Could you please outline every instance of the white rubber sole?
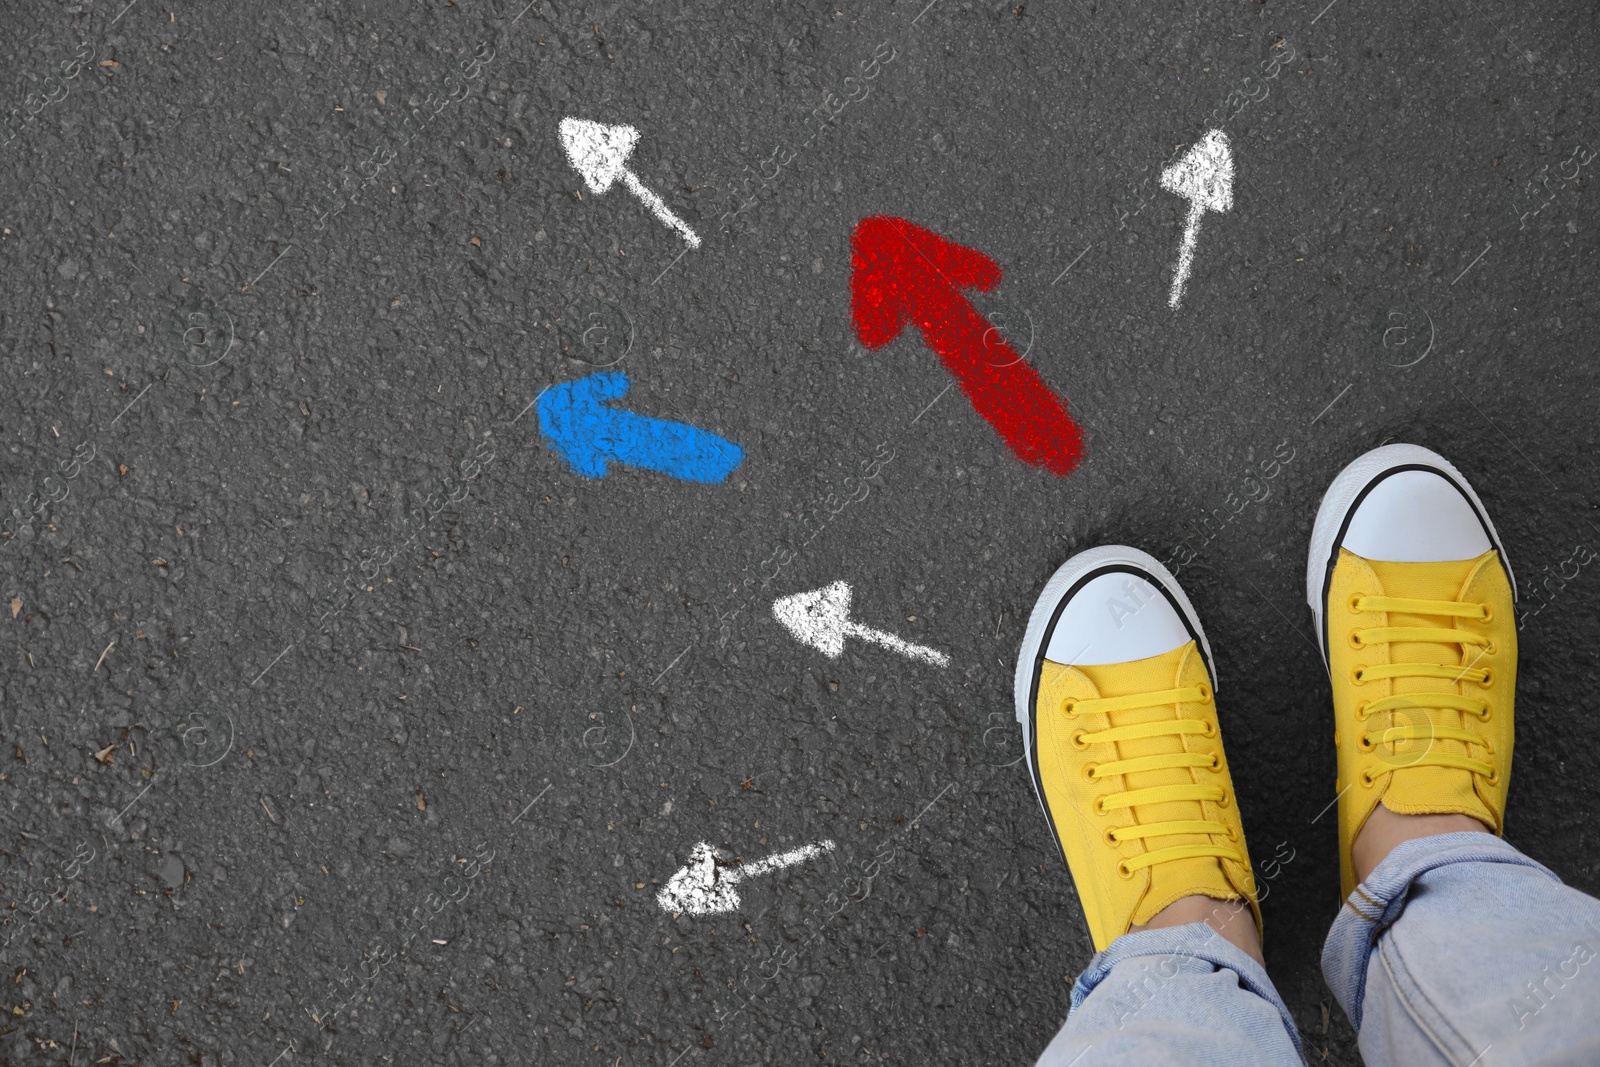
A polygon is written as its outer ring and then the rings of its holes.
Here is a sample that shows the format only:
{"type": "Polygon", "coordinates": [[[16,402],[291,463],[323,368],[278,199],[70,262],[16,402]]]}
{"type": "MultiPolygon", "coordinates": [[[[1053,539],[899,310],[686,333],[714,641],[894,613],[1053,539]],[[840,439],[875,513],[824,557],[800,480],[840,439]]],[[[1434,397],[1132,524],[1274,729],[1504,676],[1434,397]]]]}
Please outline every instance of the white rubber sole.
{"type": "Polygon", "coordinates": [[[1327,665],[1327,651],[1324,630],[1324,611],[1327,584],[1335,547],[1346,529],[1349,516],[1367,489],[1389,472],[1401,469],[1426,468],[1436,470],[1455,484],[1469,500],[1483,524],[1506,570],[1515,600],[1516,586],[1509,559],[1485,508],[1466,478],[1442,456],[1424,447],[1410,444],[1390,444],[1368,451],[1347,465],[1334,479],[1324,494],[1315,519],[1307,561],[1306,583],[1307,601],[1314,617],[1318,646],[1327,665]]]}
{"type": "Polygon", "coordinates": [[[1032,706],[1041,660],[1052,624],[1072,590],[1097,574],[1107,570],[1130,569],[1137,571],[1166,592],[1196,638],[1205,660],[1213,690],[1218,687],[1211,650],[1197,613],[1173,575],[1151,555],[1133,547],[1112,545],[1085,550],[1073,556],[1057,569],[1046,584],[1033,607],[1018,656],[1014,680],[1015,711],[1024,737],[1026,763],[1042,806],[1043,798],[1033,755],[1032,732],[1032,706]]]}

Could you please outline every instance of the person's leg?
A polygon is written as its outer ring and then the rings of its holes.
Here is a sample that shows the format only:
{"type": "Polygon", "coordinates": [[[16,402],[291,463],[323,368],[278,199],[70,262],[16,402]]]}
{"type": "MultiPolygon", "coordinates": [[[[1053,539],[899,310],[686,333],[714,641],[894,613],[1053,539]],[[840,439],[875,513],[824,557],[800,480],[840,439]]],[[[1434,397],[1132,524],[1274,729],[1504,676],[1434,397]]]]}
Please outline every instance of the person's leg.
{"type": "Polygon", "coordinates": [[[1074,880],[1097,953],[1073,988],[1069,1018],[1039,1062],[1054,1067],[1105,1065],[1299,1064],[1299,1033],[1261,965],[1259,907],[1215,712],[1209,648],[1194,612],[1172,575],[1145,552],[1114,546],[1078,554],[1055,573],[1033,609],[1016,672],[1016,703],[1034,786],[1074,880]]]}
{"type": "Polygon", "coordinates": [[[1227,934],[1247,930],[1254,941],[1254,925],[1244,906],[1202,898],[1189,898],[1208,912],[1206,920],[1168,928],[1149,927],[1120,937],[1093,959],[1073,987],[1068,1018],[1039,1061],[1040,1067],[1100,1067],[1108,1064],[1248,1067],[1302,1063],[1292,1018],[1255,954],[1240,948],[1227,934]]]}
{"type": "Polygon", "coordinates": [[[1477,1064],[1483,1067],[1517,1064],[1598,1064],[1600,1053],[1600,901],[1562,884],[1556,876],[1499,838],[1481,830],[1413,838],[1395,848],[1359,885],[1336,919],[1323,951],[1323,970],[1331,988],[1359,1032],[1361,1050],[1369,1065],[1477,1064]]]}
{"type": "Polygon", "coordinates": [[[1502,547],[1481,503],[1458,471],[1437,455],[1415,446],[1388,446],[1362,456],[1336,478],[1318,512],[1308,573],[1308,595],[1330,671],[1335,706],[1342,877],[1347,898],[1323,948],[1324,976],[1355,1026],[1368,1065],[1600,1063],[1600,935],[1600,902],[1560,883],[1556,876],[1500,839],[1510,766],[1517,649],[1511,578],[1502,547]]]}

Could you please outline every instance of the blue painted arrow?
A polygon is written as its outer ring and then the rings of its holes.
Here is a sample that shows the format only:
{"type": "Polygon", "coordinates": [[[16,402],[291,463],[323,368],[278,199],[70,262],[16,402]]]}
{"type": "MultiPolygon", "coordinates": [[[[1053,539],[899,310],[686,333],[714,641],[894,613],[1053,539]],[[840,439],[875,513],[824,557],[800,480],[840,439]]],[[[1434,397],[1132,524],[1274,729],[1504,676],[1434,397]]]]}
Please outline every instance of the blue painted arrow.
{"type": "Polygon", "coordinates": [[[604,402],[625,397],[631,384],[625,373],[610,370],[548,388],[536,401],[541,430],[549,446],[578,474],[597,479],[606,475],[608,460],[662,472],[683,480],[711,484],[720,483],[742,462],[743,452],[736,444],[688,424],[656,419],[604,406],[604,402]]]}

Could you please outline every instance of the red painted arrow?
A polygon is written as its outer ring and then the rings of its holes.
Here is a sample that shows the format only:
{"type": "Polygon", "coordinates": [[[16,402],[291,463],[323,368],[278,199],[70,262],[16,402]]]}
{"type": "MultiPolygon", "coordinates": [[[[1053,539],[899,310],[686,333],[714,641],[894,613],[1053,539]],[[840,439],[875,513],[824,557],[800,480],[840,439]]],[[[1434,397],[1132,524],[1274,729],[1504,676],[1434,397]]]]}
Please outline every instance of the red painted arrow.
{"type": "Polygon", "coordinates": [[[961,293],[964,289],[992,290],[1001,279],[1001,270],[990,258],[900,218],[879,215],[862,219],[852,235],[852,311],[858,340],[869,349],[880,348],[896,338],[908,322],[914,323],[975,408],[992,426],[1015,455],[1024,462],[1066,477],[1076,468],[1085,453],[1080,429],[1068,412],[1065,403],[1006,341],[997,348],[986,340],[994,330],[961,293]]]}

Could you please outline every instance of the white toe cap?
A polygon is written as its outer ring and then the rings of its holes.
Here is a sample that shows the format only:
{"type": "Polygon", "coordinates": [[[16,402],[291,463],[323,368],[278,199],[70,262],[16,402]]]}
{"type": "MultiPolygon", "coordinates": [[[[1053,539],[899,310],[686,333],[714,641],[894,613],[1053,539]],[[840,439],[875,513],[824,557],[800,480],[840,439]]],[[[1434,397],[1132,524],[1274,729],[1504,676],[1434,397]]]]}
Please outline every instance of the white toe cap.
{"type": "Polygon", "coordinates": [[[1123,570],[1096,576],[1080,588],[1063,608],[1050,637],[1044,658],[1056,663],[1086,665],[1128,662],[1159,655],[1181,646],[1193,639],[1183,620],[1161,589],[1141,576],[1123,570]]]}
{"type": "Polygon", "coordinates": [[[1400,562],[1431,562],[1473,559],[1492,548],[1490,538],[1470,501],[1460,489],[1442,474],[1429,470],[1406,470],[1391,474],[1373,485],[1350,516],[1341,546],[1366,559],[1400,562]]]}

